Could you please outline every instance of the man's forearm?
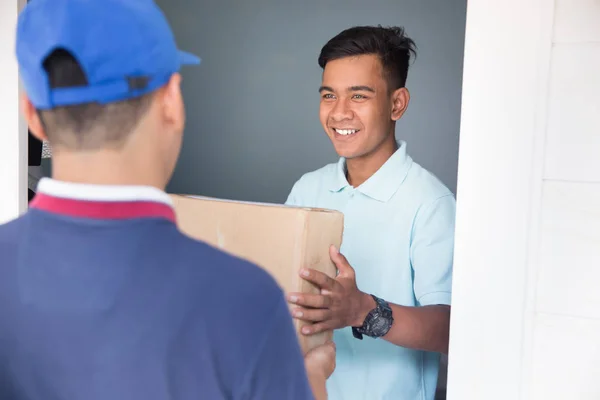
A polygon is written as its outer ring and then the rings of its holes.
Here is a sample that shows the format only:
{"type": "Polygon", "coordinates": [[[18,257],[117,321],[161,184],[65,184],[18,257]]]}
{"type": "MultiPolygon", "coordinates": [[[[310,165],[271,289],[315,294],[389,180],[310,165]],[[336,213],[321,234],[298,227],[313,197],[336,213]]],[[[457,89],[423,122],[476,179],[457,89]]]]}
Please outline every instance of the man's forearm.
{"type": "Polygon", "coordinates": [[[393,313],[394,321],[391,329],[384,337],[384,339],[399,346],[421,350],[448,354],[450,315],[450,307],[443,305],[437,305],[418,307],[409,307],[390,304],[393,313]]]}
{"type": "MultiPolygon", "coordinates": [[[[442,305],[436,305],[417,307],[410,307],[398,305],[390,303],[394,320],[390,331],[382,338],[396,345],[403,347],[446,354],[448,353],[450,318],[450,306],[442,305]]],[[[361,308],[357,321],[363,321],[370,310],[375,307],[375,303],[370,295],[366,295],[365,300],[361,308]]]]}

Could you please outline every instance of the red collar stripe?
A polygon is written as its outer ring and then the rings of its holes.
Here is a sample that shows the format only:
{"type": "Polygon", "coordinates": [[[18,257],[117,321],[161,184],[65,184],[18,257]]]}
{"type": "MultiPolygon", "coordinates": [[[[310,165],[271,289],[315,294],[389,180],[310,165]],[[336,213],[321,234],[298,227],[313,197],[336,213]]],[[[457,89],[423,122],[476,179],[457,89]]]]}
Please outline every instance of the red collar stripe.
{"type": "Polygon", "coordinates": [[[38,209],[49,212],[75,217],[98,219],[113,219],[117,220],[139,218],[163,218],[175,222],[175,214],[172,207],[164,203],[149,201],[95,201],[72,199],[51,196],[41,193],[37,193],[34,199],[30,202],[29,207],[38,209]]]}

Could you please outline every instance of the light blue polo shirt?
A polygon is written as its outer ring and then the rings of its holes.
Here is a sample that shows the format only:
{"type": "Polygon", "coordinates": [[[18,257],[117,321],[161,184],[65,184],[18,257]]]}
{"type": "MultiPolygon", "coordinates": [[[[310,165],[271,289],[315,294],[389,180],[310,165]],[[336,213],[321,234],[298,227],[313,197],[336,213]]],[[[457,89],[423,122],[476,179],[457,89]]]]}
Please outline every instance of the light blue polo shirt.
{"type": "MultiPolygon", "coordinates": [[[[399,148],[373,176],[357,188],[350,186],[345,177],[345,161],[342,157],[338,163],[330,164],[318,170],[305,174],[295,183],[285,204],[307,207],[322,207],[341,211],[344,215],[344,232],[341,250],[355,270],[359,289],[400,305],[417,306],[440,304],[450,305],[455,221],[455,197],[436,177],[412,160],[406,151],[406,142],[399,142],[399,148]]],[[[337,368],[328,382],[329,400],[434,400],[439,366],[439,354],[412,350],[394,345],[384,340],[365,337],[362,341],[354,338],[350,327],[334,332],[334,338],[337,348],[337,368]]],[[[402,325],[404,321],[396,319],[394,323],[402,325]]]]}

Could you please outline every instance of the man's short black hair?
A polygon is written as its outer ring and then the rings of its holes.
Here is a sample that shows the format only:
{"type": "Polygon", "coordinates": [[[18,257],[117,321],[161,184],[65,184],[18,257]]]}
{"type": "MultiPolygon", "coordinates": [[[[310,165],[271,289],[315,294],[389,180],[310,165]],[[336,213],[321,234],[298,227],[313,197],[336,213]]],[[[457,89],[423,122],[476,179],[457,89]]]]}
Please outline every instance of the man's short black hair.
{"type": "Polygon", "coordinates": [[[322,49],[318,59],[319,66],[324,69],[327,63],[334,60],[351,56],[372,55],[378,56],[382,64],[388,86],[391,91],[404,87],[406,83],[411,53],[416,57],[416,46],[413,40],[405,35],[404,27],[357,26],[345,30],[328,41],[322,49]]]}
{"type": "MultiPolygon", "coordinates": [[[[62,106],[47,110],[37,110],[50,143],[54,146],[60,146],[72,150],[96,150],[104,148],[119,148],[147,111],[151,102],[151,93],[143,96],[107,104],[90,103],[66,106],[62,106]]],[[[71,53],[63,49],[56,49],[45,60],[43,66],[48,75],[49,83],[51,88],[62,88],[84,86],[88,85],[88,80],[81,66],[71,53]]]]}

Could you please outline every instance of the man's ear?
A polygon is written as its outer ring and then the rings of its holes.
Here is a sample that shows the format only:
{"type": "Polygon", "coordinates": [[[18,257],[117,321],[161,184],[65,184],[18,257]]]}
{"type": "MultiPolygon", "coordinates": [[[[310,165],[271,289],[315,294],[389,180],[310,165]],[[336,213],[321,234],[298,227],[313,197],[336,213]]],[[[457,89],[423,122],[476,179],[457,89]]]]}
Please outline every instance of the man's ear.
{"type": "Polygon", "coordinates": [[[47,141],[47,136],[37,110],[26,95],[21,96],[21,108],[24,116],[28,125],[29,130],[32,134],[36,138],[41,141],[47,141]]]}
{"type": "Polygon", "coordinates": [[[160,91],[158,95],[160,96],[160,105],[163,118],[166,124],[174,128],[174,130],[178,132],[182,131],[185,123],[185,113],[180,84],[181,84],[181,75],[178,73],[174,73],[171,77],[168,82],[160,91]]]}
{"type": "Polygon", "coordinates": [[[410,94],[407,88],[402,87],[398,89],[393,92],[392,97],[392,108],[391,119],[394,121],[398,121],[402,116],[406,110],[408,106],[410,99],[410,94]]]}

